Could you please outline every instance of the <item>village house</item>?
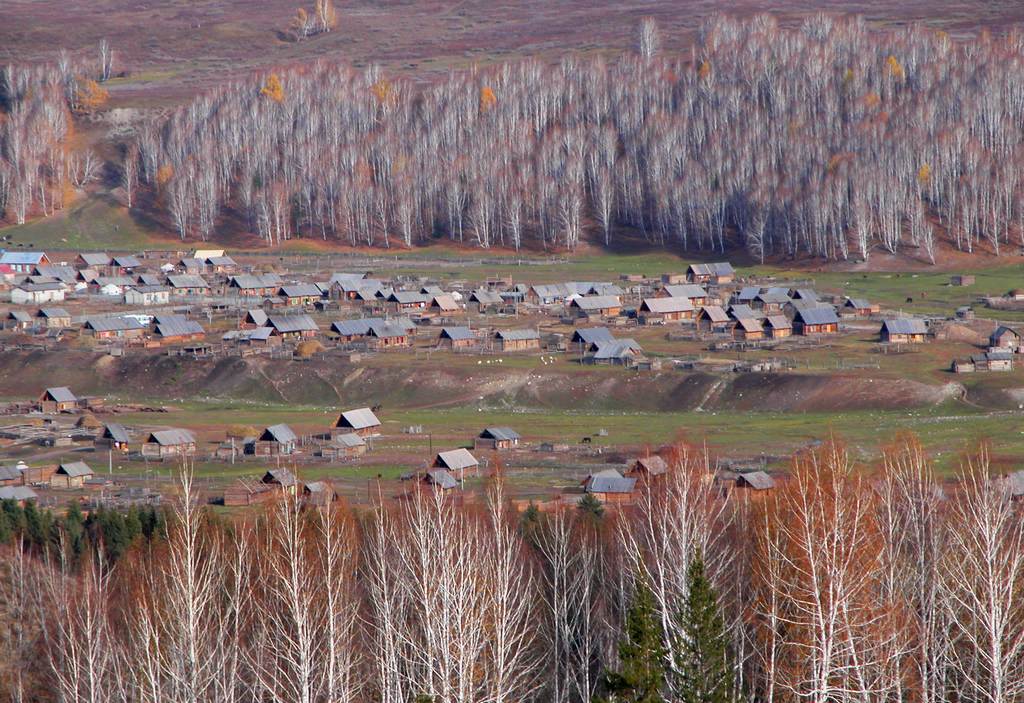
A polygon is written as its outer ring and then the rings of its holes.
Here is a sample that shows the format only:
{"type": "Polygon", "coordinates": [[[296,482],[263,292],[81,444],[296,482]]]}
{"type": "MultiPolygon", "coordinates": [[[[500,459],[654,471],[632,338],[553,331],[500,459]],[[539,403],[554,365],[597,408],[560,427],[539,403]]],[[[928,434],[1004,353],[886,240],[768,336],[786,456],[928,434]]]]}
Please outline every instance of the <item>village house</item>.
{"type": "Polygon", "coordinates": [[[749,302],[750,307],[766,315],[780,313],[791,299],[782,290],[770,289],[759,293],[749,302]]]}
{"type": "Polygon", "coordinates": [[[445,451],[437,454],[432,464],[432,468],[445,470],[461,479],[468,475],[476,475],[479,471],[479,462],[467,449],[463,448],[445,451]]]}
{"type": "Polygon", "coordinates": [[[20,507],[24,507],[27,502],[34,501],[38,501],[38,495],[33,489],[26,486],[6,486],[0,488],[0,501],[13,501],[20,507]]]}
{"type": "Polygon", "coordinates": [[[694,284],[683,284],[679,285],[663,285],[657,292],[656,297],[663,298],[684,298],[688,299],[694,308],[700,307],[709,303],[711,299],[708,293],[702,286],[694,284]]]}
{"type": "Polygon", "coordinates": [[[495,292],[483,289],[479,289],[472,292],[468,298],[468,302],[476,304],[478,312],[482,313],[490,309],[494,309],[503,305],[503,301],[500,295],[495,292]]]}
{"type": "Polygon", "coordinates": [[[967,321],[975,319],[975,310],[970,306],[959,306],[955,312],[955,317],[958,319],[967,321]]]}
{"type": "Polygon", "coordinates": [[[763,471],[748,471],[739,473],[736,478],[734,484],[735,488],[739,490],[747,490],[755,492],[764,492],[772,490],[775,486],[775,481],[769,474],[763,471]]]}
{"type": "Polygon", "coordinates": [[[544,306],[564,303],[572,296],[581,294],[576,289],[565,283],[557,283],[555,284],[537,284],[529,287],[525,295],[525,301],[535,305],[540,305],[544,306]]]}
{"type": "Polygon", "coordinates": [[[597,341],[595,351],[589,356],[584,361],[591,364],[607,364],[631,367],[642,357],[643,351],[641,347],[634,339],[615,339],[611,341],[597,341]]]}
{"type": "Polygon", "coordinates": [[[671,272],[673,273],[665,273],[661,274],[660,278],[662,285],[677,285],[686,283],[687,277],[686,273],[671,272]]]}
{"type": "Polygon", "coordinates": [[[850,298],[848,297],[842,305],[842,312],[861,317],[867,317],[880,312],[880,306],[871,303],[865,299],[861,298],[850,298]]]}
{"type": "Polygon", "coordinates": [[[370,324],[366,337],[372,347],[376,349],[382,349],[403,348],[411,346],[412,342],[407,329],[399,323],[388,321],[376,321],[370,324]]]}
{"type": "Polygon", "coordinates": [[[976,367],[979,371],[984,370],[999,372],[1013,371],[1013,357],[1011,352],[1004,350],[997,350],[978,355],[972,356],[976,367]]]}
{"type": "Polygon", "coordinates": [[[592,296],[576,297],[572,299],[569,305],[570,309],[576,311],[579,317],[585,318],[592,317],[614,317],[619,315],[621,311],[621,304],[618,297],[614,296],[596,295],[592,296]]]}
{"type": "Polygon", "coordinates": [[[792,323],[795,334],[807,336],[811,335],[830,334],[837,333],[839,328],[839,321],[834,309],[830,307],[810,307],[806,308],[796,307],[792,323]]]}
{"type": "Polygon", "coordinates": [[[298,438],[292,429],[287,424],[276,424],[266,428],[249,444],[245,448],[246,453],[258,456],[276,456],[293,454],[297,449],[298,438]]]}
{"type": "Polygon", "coordinates": [[[183,429],[168,429],[151,432],[141,447],[141,455],[146,458],[162,460],[194,454],[196,449],[196,439],[192,433],[183,429]]]}
{"type": "Polygon", "coordinates": [[[585,492],[593,496],[603,503],[630,503],[636,498],[636,490],[637,478],[624,476],[615,469],[608,469],[589,474],[582,483],[585,492]]]}
{"type": "Polygon", "coordinates": [[[697,329],[704,332],[721,333],[727,332],[733,327],[733,321],[722,307],[718,306],[707,306],[702,308],[697,315],[696,320],[697,329]]]}
{"type": "Polygon", "coordinates": [[[0,465],[0,486],[4,487],[9,486],[21,485],[24,480],[22,470],[16,465],[0,465]]]}
{"type": "Polygon", "coordinates": [[[327,443],[320,446],[318,453],[323,458],[331,460],[351,459],[365,454],[368,447],[364,439],[353,432],[334,435],[327,443]]]}
{"type": "Polygon", "coordinates": [[[106,252],[83,252],[78,255],[74,262],[75,268],[80,269],[91,269],[108,274],[112,263],[111,257],[106,252]]]}
{"type": "Polygon", "coordinates": [[[5,319],[4,329],[28,330],[32,327],[33,319],[28,312],[20,310],[9,311],[5,319]]]}
{"type": "Polygon", "coordinates": [[[768,315],[762,323],[767,338],[774,339],[780,339],[788,337],[792,335],[792,324],[788,318],[784,315],[768,315]]]}
{"type": "Polygon", "coordinates": [[[734,322],[740,319],[760,319],[765,316],[754,310],[754,309],[747,305],[741,304],[731,304],[727,310],[728,317],[734,321],[734,322]]]}
{"type": "Polygon", "coordinates": [[[70,412],[76,410],[80,407],[80,401],[68,387],[54,387],[45,389],[36,402],[39,410],[44,413],[55,413],[70,412]]]}
{"type": "Polygon", "coordinates": [[[328,285],[328,294],[333,299],[343,299],[349,297],[348,293],[353,293],[364,285],[365,274],[353,273],[333,273],[327,283],[328,285]]]}
{"type": "Polygon", "coordinates": [[[728,300],[729,304],[742,304],[751,305],[756,297],[761,293],[762,289],[758,286],[743,286],[731,294],[728,300]]]}
{"type": "Polygon", "coordinates": [[[201,296],[207,296],[210,292],[210,286],[208,282],[199,275],[189,274],[180,274],[176,275],[169,275],[167,279],[172,295],[176,297],[201,296]]]}
{"type": "Polygon", "coordinates": [[[93,444],[97,447],[104,447],[125,453],[129,452],[130,435],[123,425],[116,423],[106,423],[103,430],[93,444]]]}
{"type": "Polygon", "coordinates": [[[789,297],[794,301],[800,301],[806,304],[812,304],[820,301],[820,297],[818,293],[812,289],[800,288],[791,288],[789,291],[789,297]]]}
{"type": "Polygon", "coordinates": [[[165,315],[157,315],[154,319],[154,336],[164,342],[170,342],[177,343],[200,340],[205,337],[205,331],[197,321],[189,319],[181,315],[165,315]]]}
{"type": "Polygon", "coordinates": [[[499,351],[506,352],[511,352],[535,350],[539,350],[540,346],[540,339],[537,331],[529,329],[514,329],[512,330],[499,330],[494,333],[494,340],[499,351]]]}
{"type": "Polygon", "coordinates": [[[108,296],[122,296],[127,288],[136,284],[135,279],[129,276],[118,275],[114,276],[98,276],[88,283],[88,289],[90,293],[108,296]]]}
{"type": "Polygon", "coordinates": [[[23,252],[5,251],[0,254],[0,266],[5,266],[10,268],[12,273],[30,275],[36,267],[42,265],[48,265],[50,261],[46,253],[42,252],[23,252]]]}
{"type": "Polygon", "coordinates": [[[596,351],[598,342],[614,342],[615,338],[609,329],[605,327],[592,327],[590,328],[579,328],[575,330],[571,339],[571,343],[578,345],[580,353],[596,351]]]}
{"type": "Polygon", "coordinates": [[[474,450],[480,450],[487,449],[496,451],[512,449],[519,446],[520,436],[516,431],[508,427],[491,427],[483,430],[474,440],[474,450]]]}
{"type": "Polygon", "coordinates": [[[901,343],[922,343],[927,340],[928,330],[925,320],[913,318],[899,318],[883,321],[879,333],[881,342],[894,344],[901,343]]]}
{"type": "Polygon", "coordinates": [[[475,348],[478,344],[478,340],[473,330],[467,327],[443,327],[438,338],[438,346],[455,350],[463,350],[475,348]]]}
{"type": "Polygon", "coordinates": [[[246,311],[245,315],[239,323],[239,329],[254,329],[266,326],[268,319],[267,313],[261,309],[251,309],[246,311]]]}
{"type": "Polygon", "coordinates": [[[253,298],[275,296],[281,284],[280,277],[272,272],[263,274],[243,274],[231,276],[228,285],[228,289],[239,296],[253,298]]]}
{"type": "Polygon", "coordinates": [[[148,328],[138,320],[132,317],[121,316],[88,318],[83,325],[82,329],[97,339],[132,339],[141,338],[148,328]]]}
{"type": "Polygon", "coordinates": [[[308,483],[303,486],[302,494],[303,502],[308,505],[316,507],[324,507],[331,503],[336,502],[339,498],[339,493],[332,483],[328,481],[317,481],[308,483]]]}
{"type": "Polygon", "coordinates": [[[240,479],[224,490],[223,500],[225,507],[245,507],[267,502],[277,495],[276,486],[244,479],[240,479]]]}
{"type": "Polygon", "coordinates": [[[442,293],[431,296],[428,310],[432,313],[440,315],[451,315],[462,311],[452,294],[442,293]]]}
{"type": "Polygon", "coordinates": [[[55,488],[79,488],[83,486],[86,480],[92,477],[94,473],[88,465],[81,461],[75,462],[61,463],[51,477],[50,482],[51,486],[55,488]]]}
{"type": "Polygon", "coordinates": [[[371,409],[366,407],[342,412],[338,418],[331,433],[333,437],[350,432],[364,438],[378,435],[382,426],[380,421],[371,409]]]}
{"type": "Polygon", "coordinates": [[[638,312],[638,317],[643,324],[650,324],[679,321],[692,318],[694,313],[694,307],[689,298],[685,297],[661,297],[659,298],[648,298],[643,300],[638,312]]]}
{"type": "Polygon", "coordinates": [[[429,296],[413,291],[394,291],[388,296],[387,301],[391,306],[393,310],[400,313],[405,312],[411,312],[426,309],[430,301],[429,296]]]}
{"type": "Polygon", "coordinates": [[[48,281],[57,281],[69,286],[74,286],[77,278],[77,271],[72,267],[64,265],[42,265],[36,267],[31,278],[35,282],[42,282],[44,279],[48,281]]]}
{"type": "Polygon", "coordinates": [[[1011,328],[1000,324],[991,334],[989,338],[989,347],[993,349],[1002,349],[1016,351],[1020,350],[1021,336],[1019,332],[1013,328],[1011,328]]]}
{"type": "Polygon", "coordinates": [[[115,255],[112,260],[112,268],[114,273],[124,275],[132,272],[134,269],[142,267],[142,263],[135,255],[115,255]]]}
{"type": "Polygon", "coordinates": [[[660,456],[655,454],[650,456],[637,458],[625,473],[626,477],[636,478],[641,481],[649,481],[665,474],[668,470],[667,462],[660,456]]]}
{"type": "Polygon", "coordinates": [[[48,329],[59,329],[71,327],[72,321],[70,313],[62,307],[43,307],[35,315],[36,319],[41,321],[42,325],[48,329]]]}
{"type": "Polygon", "coordinates": [[[717,263],[699,264],[693,264],[688,267],[685,280],[689,283],[706,284],[710,283],[719,285],[730,283],[735,279],[735,272],[731,264],[727,262],[715,262],[717,263]]]}
{"type": "Polygon", "coordinates": [[[222,254],[218,256],[208,256],[205,260],[210,271],[219,274],[233,274],[238,268],[237,263],[229,256],[222,254]]]}
{"type": "Polygon", "coordinates": [[[298,307],[309,306],[322,299],[322,295],[320,290],[315,284],[309,283],[293,283],[281,286],[278,291],[278,296],[285,300],[287,306],[294,307],[298,307]]]}
{"type": "Polygon", "coordinates": [[[170,289],[165,286],[157,285],[136,285],[126,289],[124,295],[124,301],[128,305],[152,306],[169,304],[170,298],[170,289]]]}
{"type": "Polygon", "coordinates": [[[447,492],[459,488],[459,483],[446,469],[429,469],[420,475],[417,482],[417,488],[443,492],[447,492]]]}
{"type": "Polygon", "coordinates": [[[733,330],[734,339],[745,341],[755,341],[763,339],[765,335],[763,325],[759,320],[751,318],[741,318],[737,320],[733,330]]]}
{"type": "Polygon", "coordinates": [[[297,492],[298,486],[298,480],[290,470],[286,468],[269,469],[262,477],[260,482],[271,487],[281,493],[294,496],[297,492]]]}
{"type": "Polygon", "coordinates": [[[319,328],[308,314],[290,314],[288,315],[268,315],[267,326],[274,330],[275,334],[286,340],[294,340],[315,337],[319,332],[319,328]]]}
{"type": "Polygon", "coordinates": [[[51,302],[61,302],[65,300],[66,286],[62,283],[56,281],[43,283],[22,283],[13,287],[10,292],[10,296],[12,304],[43,304],[51,302]]]}

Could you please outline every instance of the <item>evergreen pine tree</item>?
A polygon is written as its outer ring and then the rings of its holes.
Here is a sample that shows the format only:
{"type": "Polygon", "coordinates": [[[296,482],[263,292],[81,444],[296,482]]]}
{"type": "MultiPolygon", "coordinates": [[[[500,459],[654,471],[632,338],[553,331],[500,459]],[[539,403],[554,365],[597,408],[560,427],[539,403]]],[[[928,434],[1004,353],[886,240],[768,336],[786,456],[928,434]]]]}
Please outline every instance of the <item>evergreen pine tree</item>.
{"type": "Polygon", "coordinates": [[[692,559],[687,571],[688,594],[680,614],[680,619],[684,635],[678,649],[676,668],[679,673],[676,681],[674,698],[682,703],[727,703],[732,700],[733,680],[728,635],[713,586],[707,578],[702,555],[698,552],[692,559]]]}
{"type": "Polygon", "coordinates": [[[577,508],[584,513],[596,519],[602,518],[604,512],[604,507],[601,502],[593,494],[587,493],[577,504],[577,508]]]}
{"type": "Polygon", "coordinates": [[[652,593],[646,584],[640,580],[633,602],[626,615],[625,636],[619,646],[620,670],[606,674],[605,685],[610,697],[606,700],[625,703],[664,703],[663,691],[666,677],[665,651],[652,593]]]}

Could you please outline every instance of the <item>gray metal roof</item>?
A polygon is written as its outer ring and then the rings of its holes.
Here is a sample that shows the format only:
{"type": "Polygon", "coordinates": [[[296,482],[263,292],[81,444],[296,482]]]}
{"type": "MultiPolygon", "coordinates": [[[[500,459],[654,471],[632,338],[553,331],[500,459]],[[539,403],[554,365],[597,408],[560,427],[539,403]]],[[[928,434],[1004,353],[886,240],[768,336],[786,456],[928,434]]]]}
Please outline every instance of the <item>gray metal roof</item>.
{"type": "Polygon", "coordinates": [[[882,329],[891,334],[922,335],[927,334],[928,329],[924,320],[913,318],[899,318],[882,321],[882,329]]]}
{"type": "Polygon", "coordinates": [[[617,339],[609,341],[600,341],[596,343],[597,349],[594,354],[594,358],[599,360],[612,359],[621,359],[635,356],[643,351],[640,346],[634,339],[617,339]]]}
{"type": "Polygon", "coordinates": [[[210,288],[209,284],[199,275],[187,274],[178,274],[176,275],[170,275],[167,277],[169,285],[173,288],[183,289],[184,288],[210,288]]]}
{"type": "Polygon", "coordinates": [[[146,329],[146,326],[134,318],[128,317],[99,317],[86,319],[85,326],[88,328],[99,332],[141,330],[146,329]]]}
{"type": "Polygon", "coordinates": [[[443,467],[449,470],[461,470],[478,466],[479,462],[466,448],[460,448],[452,450],[441,452],[437,454],[434,465],[443,467]]]}
{"type": "Polygon", "coordinates": [[[693,311],[694,307],[690,299],[686,297],[663,297],[659,298],[648,298],[644,299],[641,305],[641,309],[658,314],[693,311]]]}
{"type": "Polygon", "coordinates": [[[473,330],[467,327],[444,327],[441,332],[440,336],[449,339],[457,341],[470,340],[475,340],[476,338],[473,330]]]}
{"type": "Polygon", "coordinates": [[[128,432],[121,424],[115,423],[109,423],[105,425],[104,436],[117,442],[128,443],[130,439],[128,432]]]}
{"type": "Polygon", "coordinates": [[[723,308],[719,306],[704,306],[701,311],[700,316],[704,317],[713,322],[729,322],[729,316],[723,308]]]}
{"type": "Polygon", "coordinates": [[[276,274],[241,274],[230,277],[230,286],[242,289],[256,289],[276,287],[280,284],[280,277],[276,274]]]}
{"type": "Polygon", "coordinates": [[[366,444],[362,437],[354,433],[347,433],[336,436],[333,441],[337,445],[348,448],[362,446],[366,444]]]}
{"type": "Polygon", "coordinates": [[[498,330],[495,334],[496,338],[513,341],[524,340],[539,339],[539,335],[536,330],[528,329],[515,329],[511,330],[498,330]]]}
{"type": "Polygon", "coordinates": [[[621,307],[621,303],[617,297],[610,295],[595,295],[593,296],[586,296],[573,299],[572,305],[584,310],[599,310],[611,308],[621,307]]]}
{"type": "Polygon", "coordinates": [[[0,481],[4,481],[19,480],[22,476],[22,472],[16,467],[18,466],[0,466],[0,481]]]}
{"type": "Polygon", "coordinates": [[[19,322],[31,322],[31,316],[25,311],[17,310],[13,310],[8,312],[8,319],[15,320],[19,322]]]}
{"type": "Polygon", "coordinates": [[[268,315],[268,326],[272,327],[281,333],[287,333],[307,331],[318,331],[319,328],[310,316],[306,314],[300,314],[296,315],[268,315]]]}
{"type": "Polygon", "coordinates": [[[695,284],[668,284],[663,286],[663,290],[669,294],[665,297],[674,298],[686,298],[691,299],[700,298],[704,298],[708,296],[707,291],[702,286],[695,284]]]}
{"type": "Polygon", "coordinates": [[[194,443],[196,438],[190,431],[181,429],[156,430],[150,434],[147,442],[154,442],[163,446],[171,446],[194,443]]]}
{"type": "Polygon", "coordinates": [[[396,302],[402,304],[410,304],[425,303],[429,302],[429,296],[415,291],[393,291],[388,298],[391,302],[396,302]]]}
{"type": "Polygon", "coordinates": [[[590,493],[629,493],[633,491],[637,479],[632,477],[625,477],[617,471],[613,469],[609,469],[589,475],[584,483],[585,490],[590,493]]]}
{"type": "Polygon", "coordinates": [[[406,335],[408,331],[402,325],[389,321],[374,322],[370,325],[369,336],[380,338],[388,338],[401,337],[406,335]]]}
{"type": "Polygon", "coordinates": [[[426,481],[446,490],[455,488],[459,485],[455,478],[445,469],[431,469],[426,472],[426,481]]]}
{"type": "Polygon", "coordinates": [[[501,296],[495,292],[481,289],[474,291],[470,296],[470,301],[485,305],[496,304],[501,304],[502,300],[501,296]]]}
{"type": "Polygon", "coordinates": [[[658,455],[650,455],[652,456],[638,458],[635,463],[643,469],[649,474],[654,475],[658,475],[666,473],[668,468],[664,459],[658,455]]]}
{"type": "Polygon", "coordinates": [[[514,430],[508,427],[490,427],[483,430],[480,435],[481,438],[489,439],[493,439],[501,441],[516,441],[520,439],[520,435],[514,430]]]}
{"type": "Polygon", "coordinates": [[[788,318],[784,315],[770,315],[765,318],[764,325],[766,327],[770,327],[774,329],[791,329],[792,325],[788,318]]]}
{"type": "Polygon", "coordinates": [[[315,284],[309,283],[295,283],[281,286],[280,291],[280,295],[287,298],[298,297],[321,297],[321,290],[315,284]]]}
{"type": "Polygon", "coordinates": [[[7,251],[0,254],[0,264],[17,265],[33,265],[37,264],[46,256],[45,252],[21,252],[7,251]]]}
{"type": "Polygon", "coordinates": [[[275,441],[281,443],[287,443],[296,442],[298,438],[291,428],[287,425],[282,423],[273,425],[266,428],[260,436],[260,440],[265,441],[275,441]]]}
{"type": "Polygon", "coordinates": [[[297,480],[293,473],[287,468],[269,469],[265,474],[262,480],[263,483],[277,483],[284,487],[289,487],[297,484],[297,480]]]}
{"type": "Polygon", "coordinates": [[[163,316],[157,323],[155,327],[155,333],[162,337],[190,336],[205,333],[201,325],[194,320],[187,319],[182,316],[163,316]]]}
{"type": "Polygon", "coordinates": [[[79,477],[90,476],[94,473],[90,467],[84,462],[80,461],[75,461],[77,462],[61,463],[56,472],[64,474],[70,477],[79,477]]]}
{"type": "Polygon", "coordinates": [[[370,408],[360,408],[342,412],[335,426],[338,427],[349,427],[356,430],[377,427],[381,425],[379,420],[370,408]]]}
{"type": "Polygon", "coordinates": [[[101,252],[84,252],[79,255],[85,264],[89,266],[106,266],[110,264],[111,260],[108,254],[101,252]]]}
{"type": "Polygon", "coordinates": [[[53,401],[58,402],[75,402],[77,399],[68,387],[54,387],[46,389],[45,394],[52,398],[53,401]]]}
{"type": "Polygon", "coordinates": [[[588,345],[603,341],[614,341],[614,336],[608,328],[604,327],[595,327],[591,328],[581,328],[575,330],[572,340],[574,342],[581,342],[588,345]]]}
{"type": "Polygon", "coordinates": [[[754,471],[752,472],[743,473],[737,478],[741,479],[752,488],[758,490],[768,490],[774,487],[775,483],[773,478],[764,471],[754,471]]]}
{"type": "Polygon", "coordinates": [[[113,257],[113,262],[118,266],[124,268],[134,268],[142,265],[141,261],[136,256],[130,255],[118,255],[113,257]]]}
{"type": "Polygon", "coordinates": [[[805,324],[813,325],[834,324],[838,324],[838,318],[834,309],[830,306],[826,307],[807,307],[809,308],[797,307],[795,314],[795,319],[797,318],[805,324]]]}
{"type": "Polygon", "coordinates": [[[13,500],[17,501],[38,500],[38,495],[34,490],[26,486],[6,486],[0,488],[0,500],[13,500]]]}
{"type": "Polygon", "coordinates": [[[251,309],[247,311],[245,319],[249,320],[254,324],[258,326],[262,326],[267,322],[268,318],[266,312],[261,309],[251,309]]]}

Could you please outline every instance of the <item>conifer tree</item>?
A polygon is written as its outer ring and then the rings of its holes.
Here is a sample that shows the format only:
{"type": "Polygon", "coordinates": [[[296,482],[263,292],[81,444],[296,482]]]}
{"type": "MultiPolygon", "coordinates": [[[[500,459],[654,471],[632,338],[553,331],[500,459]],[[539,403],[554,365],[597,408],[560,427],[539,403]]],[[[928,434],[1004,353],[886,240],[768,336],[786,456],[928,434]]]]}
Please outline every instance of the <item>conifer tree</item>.
{"type": "Polygon", "coordinates": [[[607,673],[605,683],[609,696],[605,701],[609,703],[664,703],[663,690],[666,678],[665,662],[665,651],[652,593],[646,583],[641,580],[638,584],[636,594],[627,614],[624,632],[625,637],[619,646],[620,667],[618,671],[607,673]]]}
{"type": "Polygon", "coordinates": [[[687,595],[680,616],[684,638],[678,649],[674,698],[682,703],[727,703],[732,700],[733,680],[730,659],[728,634],[717,600],[715,589],[706,576],[703,558],[698,550],[690,563],[687,574],[687,595]]]}

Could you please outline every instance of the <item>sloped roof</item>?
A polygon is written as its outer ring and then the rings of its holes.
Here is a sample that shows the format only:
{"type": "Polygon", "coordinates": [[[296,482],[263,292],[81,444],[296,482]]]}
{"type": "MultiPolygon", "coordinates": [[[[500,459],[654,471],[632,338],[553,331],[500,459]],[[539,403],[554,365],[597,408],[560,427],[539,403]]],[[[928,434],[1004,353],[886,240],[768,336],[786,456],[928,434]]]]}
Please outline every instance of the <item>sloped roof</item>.
{"type": "Polygon", "coordinates": [[[167,278],[170,286],[174,288],[210,288],[209,284],[199,275],[187,274],[178,274],[176,275],[169,275],[167,278]]]}
{"type": "Polygon", "coordinates": [[[61,463],[56,472],[72,477],[79,477],[90,476],[94,473],[88,465],[81,461],[75,461],[77,462],[61,463]]]}
{"type": "Polygon", "coordinates": [[[21,252],[7,251],[0,254],[0,264],[15,265],[36,265],[46,256],[45,252],[21,252]]]}
{"type": "Polygon", "coordinates": [[[633,491],[637,479],[632,477],[625,477],[615,469],[608,469],[602,471],[590,474],[584,482],[584,488],[589,493],[629,493],[633,491]]]}
{"type": "Polygon", "coordinates": [[[499,330],[495,333],[495,337],[505,340],[513,341],[524,340],[539,339],[539,335],[536,330],[528,329],[514,329],[512,330],[499,330]]]}
{"type": "Polygon", "coordinates": [[[474,331],[467,327],[443,327],[440,336],[449,339],[456,341],[472,340],[476,339],[474,331]]]}
{"type": "Polygon", "coordinates": [[[458,310],[458,305],[455,300],[450,294],[443,293],[434,295],[431,301],[431,306],[436,307],[442,310],[458,310]]]}
{"type": "Polygon", "coordinates": [[[773,329],[791,329],[792,327],[791,323],[785,315],[770,315],[765,318],[764,323],[763,323],[765,327],[769,327],[773,329]]]}
{"type": "Polygon", "coordinates": [[[502,299],[500,295],[492,291],[480,289],[481,290],[474,290],[470,296],[470,301],[485,305],[502,303],[502,299]]]}
{"type": "Polygon", "coordinates": [[[690,299],[707,297],[708,293],[702,286],[695,284],[668,284],[663,286],[662,290],[669,294],[664,297],[673,298],[685,298],[690,299]]]}
{"type": "Polygon", "coordinates": [[[7,481],[20,479],[22,476],[22,471],[15,465],[5,466],[0,465],[0,480],[7,481]]]}
{"type": "Polygon", "coordinates": [[[430,297],[416,291],[392,291],[388,298],[389,301],[401,304],[410,304],[427,303],[430,297]]]}
{"type": "Polygon", "coordinates": [[[280,295],[287,298],[296,297],[321,297],[321,290],[315,284],[309,283],[295,283],[281,286],[280,291],[280,295]]]}
{"type": "Polygon", "coordinates": [[[891,334],[922,335],[927,334],[927,327],[925,321],[921,319],[911,318],[898,318],[883,321],[881,328],[891,334]]]}
{"type": "Polygon", "coordinates": [[[733,274],[734,270],[731,264],[727,262],[715,262],[704,264],[692,264],[689,268],[693,273],[701,275],[726,275],[733,274]]]}
{"type": "Polygon", "coordinates": [[[306,314],[300,314],[296,315],[268,315],[268,326],[272,327],[281,333],[299,332],[306,331],[318,331],[319,328],[310,316],[306,314]]]}
{"type": "Polygon", "coordinates": [[[6,486],[0,488],[0,500],[13,500],[17,501],[38,500],[38,495],[32,488],[25,486],[6,486]]]}
{"type": "Polygon", "coordinates": [[[598,310],[612,308],[621,307],[621,303],[617,297],[610,295],[594,295],[575,298],[571,304],[583,310],[598,310]]]}
{"type": "Polygon", "coordinates": [[[592,283],[586,293],[587,295],[608,296],[618,297],[623,295],[624,291],[616,284],[608,282],[592,283]]]}
{"type": "Polygon", "coordinates": [[[349,427],[353,429],[366,429],[380,426],[381,422],[376,416],[371,409],[365,407],[342,412],[339,417],[335,425],[337,427],[349,427]]]}
{"type": "Polygon", "coordinates": [[[704,306],[699,315],[713,322],[728,322],[730,318],[724,309],[720,306],[704,306]]]}
{"type": "Polygon", "coordinates": [[[494,439],[500,441],[516,441],[520,439],[520,435],[516,431],[509,427],[490,427],[485,429],[481,432],[480,437],[486,439],[494,439]]]}
{"type": "Polygon", "coordinates": [[[113,257],[113,262],[118,266],[124,268],[130,268],[137,267],[142,265],[141,261],[136,256],[130,255],[117,255],[113,257]]]}
{"type": "Polygon", "coordinates": [[[572,340],[574,342],[581,342],[588,345],[594,344],[601,341],[613,341],[614,337],[610,330],[605,327],[593,327],[591,328],[580,328],[575,330],[572,340]]]}
{"type": "Polygon", "coordinates": [[[852,308],[857,309],[868,309],[871,307],[869,302],[863,298],[855,298],[851,297],[846,299],[845,305],[852,308]]]}
{"type": "Polygon", "coordinates": [[[838,323],[838,318],[833,308],[830,306],[826,307],[811,307],[807,308],[797,307],[795,314],[795,319],[799,318],[804,324],[817,325],[838,323]]]}
{"type": "Polygon", "coordinates": [[[127,317],[100,317],[86,319],[85,326],[88,328],[99,332],[118,331],[141,330],[147,328],[135,318],[127,317]]]}
{"type": "Polygon", "coordinates": [[[449,470],[460,470],[478,466],[479,462],[465,447],[438,453],[435,459],[434,465],[443,467],[449,470]]]}
{"type": "Polygon", "coordinates": [[[68,387],[53,387],[45,389],[45,395],[49,396],[54,402],[75,402],[77,399],[68,387]]]}
{"type": "Polygon", "coordinates": [[[267,274],[245,274],[235,275],[230,278],[230,286],[242,289],[251,289],[277,287],[280,283],[280,277],[276,274],[269,273],[267,274]]]}
{"type": "Polygon", "coordinates": [[[287,468],[269,469],[265,474],[262,480],[263,483],[277,483],[284,487],[289,487],[297,484],[297,480],[293,473],[287,468]]]}
{"type": "Polygon", "coordinates": [[[758,332],[763,331],[762,325],[758,320],[751,318],[739,318],[736,324],[746,332],[758,332]]]}
{"type": "Polygon", "coordinates": [[[31,322],[31,317],[26,311],[18,310],[13,310],[8,312],[8,319],[15,320],[19,322],[31,322]]]}
{"type": "Polygon", "coordinates": [[[657,475],[664,474],[667,470],[667,465],[664,459],[658,455],[652,455],[650,456],[638,458],[635,463],[648,473],[652,475],[657,475]]]}
{"type": "Polygon", "coordinates": [[[182,429],[166,429],[151,432],[147,441],[148,443],[153,442],[163,446],[171,446],[194,443],[196,441],[194,436],[190,431],[182,429]]]}
{"type": "Polygon", "coordinates": [[[297,436],[289,426],[283,423],[273,425],[266,428],[260,436],[260,440],[265,441],[275,441],[281,443],[288,443],[297,441],[297,436]]]}
{"type": "Polygon", "coordinates": [[[754,471],[752,472],[742,473],[738,478],[742,480],[755,490],[768,490],[774,487],[775,481],[770,475],[763,471],[754,471]]]}
{"type": "Polygon", "coordinates": [[[109,423],[105,425],[104,436],[117,442],[128,443],[130,439],[128,432],[121,424],[115,423],[109,423]]]}
{"type": "Polygon", "coordinates": [[[660,298],[648,298],[644,299],[641,305],[641,310],[647,311],[658,314],[693,311],[694,307],[690,299],[686,297],[662,297],[660,298]]]}
{"type": "Polygon", "coordinates": [[[348,448],[361,446],[365,446],[366,443],[364,439],[355,433],[347,433],[336,436],[333,441],[337,445],[348,448]]]}
{"type": "Polygon", "coordinates": [[[369,336],[379,338],[388,338],[401,337],[407,335],[407,329],[400,325],[390,321],[381,321],[370,324],[369,336]]]}
{"type": "Polygon", "coordinates": [[[455,488],[459,485],[455,478],[445,469],[432,469],[425,472],[425,480],[429,483],[436,485],[440,488],[446,490],[455,488]]]}
{"type": "Polygon", "coordinates": [[[104,252],[84,252],[79,254],[80,257],[85,264],[89,266],[106,266],[111,263],[111,259],[109,255],[104,252]]]}
{"type": "Polygon", "coordinates": [[[596,342],[597,348],[594,354],[594,358],[600,360],[625,358],[634,356],[643,351],[640,346],[634,339],[629,338],[607,341],[602,341],[596,342]]]}
{"type": "Polygon", "coordinates": [[[165,337],[190,336],[205,333],[201,325],[194,320],[187,319],[182,316],[165,316],[156,324],[155,333],[160,336],[165,337]]]}
{"type": "Polygon", "coordinates": [[[246,312],[246,319],[251,320],[254,325],[262,326],[268,321],[268,317],[265,311],[261,309],[251,309],[246,312]]]}

